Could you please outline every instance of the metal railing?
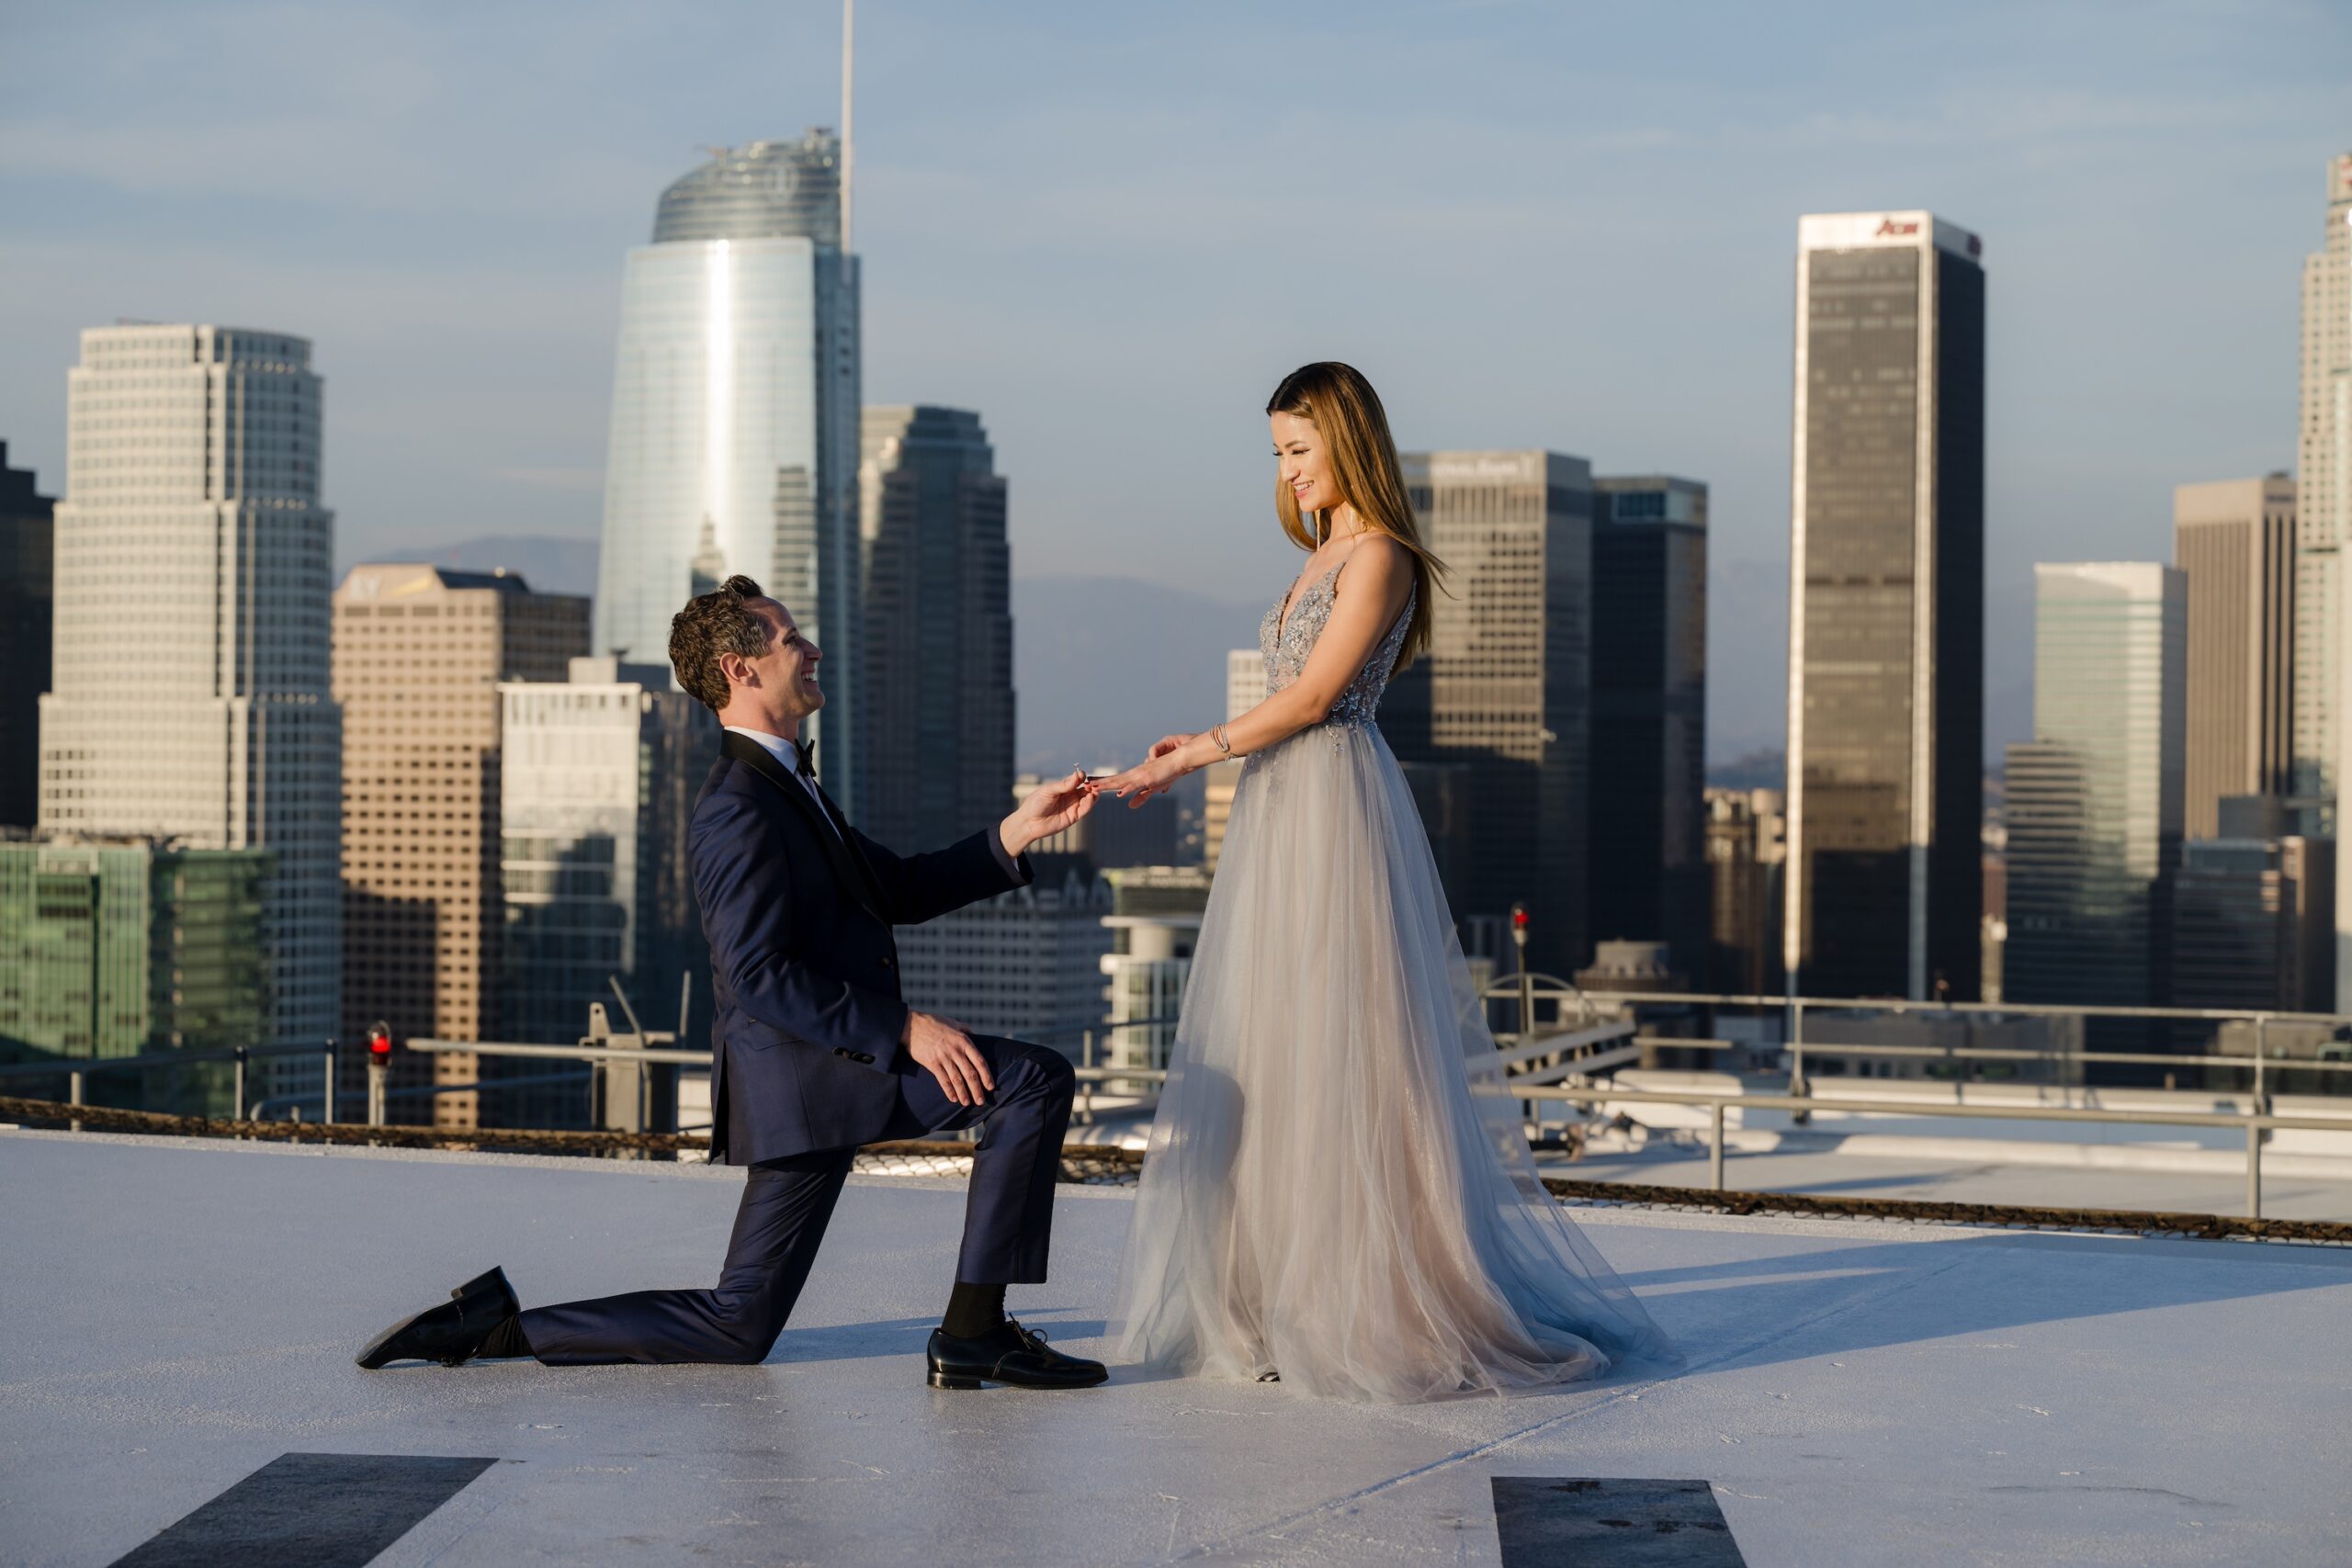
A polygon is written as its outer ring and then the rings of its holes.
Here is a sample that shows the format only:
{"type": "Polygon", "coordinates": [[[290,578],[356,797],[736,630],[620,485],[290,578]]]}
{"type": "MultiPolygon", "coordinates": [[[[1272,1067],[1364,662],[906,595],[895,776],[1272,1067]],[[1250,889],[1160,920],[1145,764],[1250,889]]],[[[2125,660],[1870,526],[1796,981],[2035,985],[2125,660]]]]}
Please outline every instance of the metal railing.
{"type": "MultiPolygon", "coordinates": [[[[148,1053],[134,1056],[106,1058],[61,1058],[53,1061],[0,1066],[0,1080],[25,1077],[65,1077],[68,1081],[68,1103],[78,1106],[85,1104],[85,1078],[95,1074],[122,1071],[153,1071],[225,1062],[233,1064],[232,1081],[235,1114],[242,1119],[248,1111],[245,1095],[247,1066],[254,1060],[318,1053],[324,1061],[324,1121],[334,1122],[336,1044],[331,1040],[322,1045],[293,1044],[240,1046],[204,1051],[170,1051],[148,1053]]],[[[259,1101],[251,1108],[256,1111],[270,1101],[259,1101]]],[[[278,1098],[308,1101],[308,1096],[278,1098]]],[[[78,1121],[70,1130],[81,1131],[78,1121]]]]}
{"type": "MultiPolygon", "coordinates": [[[[594,1100],[607,1107],[606,1122],[613,1120],[606,1069],[649,1067],[674,1074],[679,1068],[711,1066],[712,1052],[665,1045],[630,1046],[411,1039],[404,1048],[424,1054],[467,1053],[483,1056],[553,1059],[586,1064],[593,1069],[589,1086],[594,1100]]],[[[1116,1080],[1165,1083],[1165,1068],[1097,1066],[1095,1059],[1098,1043],[1126,1030],[1174,1027],[1179,1019],[1166,1016],[1039,1032],[1025,1037],[1041,1045],[1076,1038],[1080,1044],[1080,1062],[1075,1070],[1080,1086],[1077,1120],[1091,1124],[1095,1113],[1093,1100],[1096,1086],[1116,1080]]],[[[495,1090],[541,1079],[491,1079],[469,1085],[435,1086],[433,1092],[458,1092],[469,1089],[495,1090]]],[[[644,1119],[645,1103],[662,1092],[648,1079],[639,1081],[639,1120],[644,1119]]],[[[674,1084],[671,1085],[669,1103],[675,1105],[674,1084]]]]}
{"type": "Polygon", "coordinates": [[[1729,1108],[1798,1111],[1833,1109],[1842,1114],[2129,1124],[2209,1128],[2244,1128],[2245,1134],[2247,1218],[2261,1218],[2261,1164],[2264,1135],[2272,1130],[2319,1131],[2352,1134],[2352,1118],[2276,1115],[2261,1110],[2244,1113],[2124,1110],[2082,1107],[1973,1105],[1840,1099],[1826,1101],[1801,1095],[1763,1095],[1585,1086],[1507,1083],[1511,1097],[1526,1100],[1549,1100],[1593,1107],[1603,1104],[1702,1106],[1710,1110],[1710,1189],[1724,1190],[1724,1111],[1729,1108]]]}
{"type": "MultiPolygon", "coordinates": [[[[2251,1072],[2256,1099],[2267,1099],[2267,1075],[2270,1069],[2324,1073],[2352,1071],[2352,1060],[2274,1055],[2267,1051],[2267,1032],[2273,1024],[2294,1023],[2352,1027],[2352,1015],[2257,1009],[2146,1007],[2063,1003],[1945,1001],[1891,998],[1828,998],[1785,995],[1688,992],[1589,991],[1567,987],[1585,1007],[1675,1006],[1733,1007],[1782,1013],[1785,1037],[1773,1047],[1790,1055],[1790,1095],[1807,1095],[1806,1053],[1836,1057],[1949,1056],[1955,1060],[2033,1060],[2086,1066],[2114,1065],[2225,1066],[2251,1072]],[[2246,1055],[2094,1051],[2060,1048],[2035,1050],[1987,1047],[1905,1046],[1837,1041],[1805,1042],[1803,1023],[1807,1012],[1875,1011],[1896,1015],[1958,1014],[2053,1018],[2108,1018],[2180,1022],[2246,1022],[2254,1029],[2253,1049],[2246,1055]]],[[[1649,1043],[1694,1048],[1726,1047],[1737,1043],[1655,1039],[1649,1043]]]]}

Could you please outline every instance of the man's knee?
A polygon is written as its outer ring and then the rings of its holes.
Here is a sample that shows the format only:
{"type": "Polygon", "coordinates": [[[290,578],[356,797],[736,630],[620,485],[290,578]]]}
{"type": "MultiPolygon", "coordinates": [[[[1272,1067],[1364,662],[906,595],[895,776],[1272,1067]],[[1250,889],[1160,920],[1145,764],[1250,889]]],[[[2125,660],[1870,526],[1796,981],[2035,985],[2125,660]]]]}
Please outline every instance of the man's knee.
{"type": "Polygon", "coordinates": [[[1073,1096],[1076,1084],[1076,1069],[1067,1056],[1058,1052],[1042,1047],[1031,1046],[1032,1061],[1039,1075],[1044,1090],[1054,1098],[1067,1100],[1073,1096]]]}
{"type": "Polygon", "coordinates": [[[725,1353],[718,1359],[722,1364],[758,1365],[764,1361],[781,1333],[782,1324],[762,1328],[748,1325],[728,1335],[725,1353]]]}
{"type": "Polygon", "coordinates": [[[1001,1086],[1017,1098],[1066,1102],[1075,1096],[1076,1070],[1067,1057],[1055,1050],[1023,1042],[1008,1040],[997,1071],[1001,1086]]]}
{"type": "Polygon", "coordinates": [[[763,1292],[746,1300],[717,1302],[711,1326],[716,1353],[709,1359],[723,1364],[755,1365],[763,1362],[780,1337],[788,1316],[790,1303],[775,1301],[771,1293],[763,1292]]]}

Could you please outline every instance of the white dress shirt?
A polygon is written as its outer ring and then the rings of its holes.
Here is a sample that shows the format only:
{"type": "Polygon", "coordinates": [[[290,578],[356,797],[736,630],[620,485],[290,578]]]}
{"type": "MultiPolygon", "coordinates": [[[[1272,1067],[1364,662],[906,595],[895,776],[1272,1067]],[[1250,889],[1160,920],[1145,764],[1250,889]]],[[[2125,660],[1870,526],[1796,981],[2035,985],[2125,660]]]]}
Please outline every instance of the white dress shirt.
{"type": "Polygon", "coordinates": [[[728,732],[743,736],[759,744],[775,759],[801,787],[805,788],[818,807],[820,814],[840,837],[839,830],[814,778],[799,773],[797,747],[790,738],[733,726],[725,726],[728,732]]]}

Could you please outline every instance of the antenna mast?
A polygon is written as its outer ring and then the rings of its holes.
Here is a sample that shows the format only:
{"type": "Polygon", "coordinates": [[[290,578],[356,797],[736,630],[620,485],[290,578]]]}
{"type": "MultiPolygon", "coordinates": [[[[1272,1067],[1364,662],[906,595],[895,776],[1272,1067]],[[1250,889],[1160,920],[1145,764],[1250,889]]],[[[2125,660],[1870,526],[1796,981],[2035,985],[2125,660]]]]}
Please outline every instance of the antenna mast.
{"type": "Polygon", "coordinates": [[[852,251],[853,176],[854,173],[854,0],[843,0],[843,34],[842,73],[842,124],[840,176],[839,180],[841,249],[844,256],[852,251]]]}

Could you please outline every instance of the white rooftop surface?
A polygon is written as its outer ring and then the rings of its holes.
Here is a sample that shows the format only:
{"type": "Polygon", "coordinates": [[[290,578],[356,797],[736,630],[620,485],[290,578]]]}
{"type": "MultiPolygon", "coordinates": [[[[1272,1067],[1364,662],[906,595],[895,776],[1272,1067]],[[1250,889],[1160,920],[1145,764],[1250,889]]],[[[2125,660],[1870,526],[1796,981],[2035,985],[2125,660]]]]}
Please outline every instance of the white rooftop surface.
{"type": "MultiPolygon", "coordinates": [[[[2246,1212],[2242,1155],[2236,1169],[2178,1168],[2018,1160],[2021,1145],[1985,1142],[1973,1148],[1964,1140],[1838,1139],[1833,1135],[1760,1149],[1728,1148],[1725,1188],[1741,1190],[1813,1194],[1830,1198],[1895,1199],[1999,1205],[2242,1215],[2246,1212]],[[1922,1152],[1898,1151],[1901,1143],[1915,1143],[1922,1152]]],[[[1549,1155],[1540,1160],[1543,1175],[1566,1179],[1704,1189],[1712,1180],[1708,1151],[1702,1142],[1654,1138],[1640,1145],[1600,1145],[1579,1161],[1549,1155]]],[[[2274,1219],[2352,1222],[2352,1168],[2342,1178],[2305,1175],[2274,1157],[2264,1162],[2262,1214],[2274,1219]]],[[[2064,1146],[2044,1145],[2031,1151],[2045,1156],[2064,1146]]],[[[2352,1162],[2330,1159],[2328,1165],[2351,1168],[2352,1162]]]]}
{"type": "MultiPolygon", "coordinates": [[[[962,1206],[958,1181],[854,1179],[797,1315],[764,1366],[549,1369],[525,1361],[360,1372],[350,1357],[374,1330],[501,1262],[526,1303],[714,1279],[741,1174],[690,1167],[8,1133],[0,1145],[0,1561],[107,1564],[284,1452],[489,1456],[500,1461],[376,1559],[394,1567],[654,1562],[1004,1564],[1498,1562],[1491,1477],[1704,1478],[1747,1564],[2341,1563],[2351,1559],[2352,1249],[1603,1210],[1577,1217],[1690,1357],[1676,1377],[1396,1409],[1317,1402],[1277,1386],[1152,1378],[1114,1365],[1110,1385],[1085,1393],[931,1392],[920,1350],[944,1300],[962,1206]]],[[[1066,1348],[1100,1355],[1129,1194],[1066,1187],[1057,1205],[1055,1281],[1014,1290],[1013,1309],[1066,1348]]]]}

